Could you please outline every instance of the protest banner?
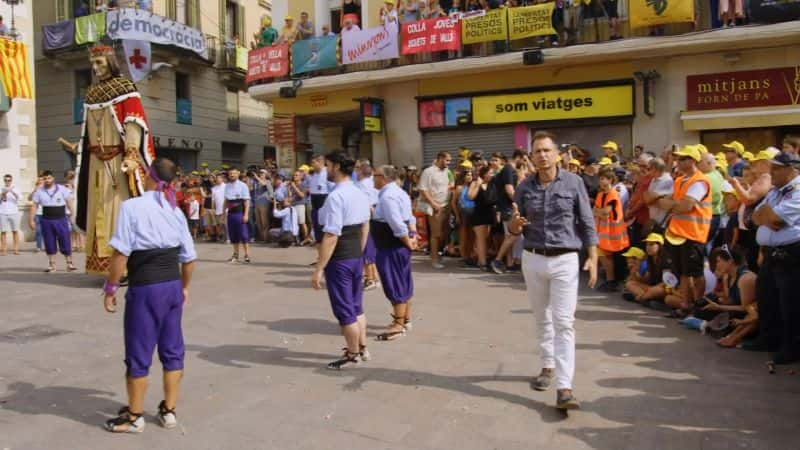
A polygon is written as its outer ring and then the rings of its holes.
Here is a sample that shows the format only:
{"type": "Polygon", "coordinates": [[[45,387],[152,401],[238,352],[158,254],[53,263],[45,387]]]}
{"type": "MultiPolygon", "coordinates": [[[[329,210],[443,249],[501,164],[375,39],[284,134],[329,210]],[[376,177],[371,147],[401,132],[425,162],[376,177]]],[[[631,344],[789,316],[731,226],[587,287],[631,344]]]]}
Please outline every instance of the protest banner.
{"type": "Polygon", "coordinates": [[[495,41],[506,40],[508,36],[507,17],[506,8],[501,8],[488,11],[485,15],[464,19],[462,22],[462,43],[467,44],[495,41]]]}
{"type": "Polygon", "coordinates": [[[285,76],[288,72],[288,58],[289,48],[287,43],[251,50],[248,55],[248,67],[246,81],[248,83],[265,79],[280,77],[285,76]]]}
{"type": "Polygon", "coordinates": [[[337,53],[338,45],[338,36],[323,36],[293,42],[292,48],[292,74],[298,74],[338,67],[338,61],[337,53]]]}
{"type": "Polygon", "coordinates": [[[537,36],[553,35],[558,34],[552,25],[552,19],[555,3],[552,2],[539,5],[524,7],[508,8],[509,39],[514,40],[537,36]]]}
{"type": "MultiPolygon", "coordinates": [[[[144,41],[165,45],[171,45],[189,50],[206,59],[208,58],[208,52],[205,35],[199,30],[155,14],[135,9],[124,8],[107,12],[106,21],[104,28],[112,40],[125,39],[144,41]]],[[[76,43],[78,40],[78,26],[76,22],[76,43]]]]}
{"type": "Polygon", "coordinates": [[[380,27],[342,32],[342,64],[349,64],[396,58],[399,56],[397,27],[380,27]]]}
{"type": "Polygon", "coordinates": [[[461,43],[461,26],[459,20],[446,17],[441,18],[431,19],[402,24],[401,38],[402,54],[406,55],[420,53],[425,53],[451,50],[456,51],[460,49],[461,43]]]}
{"type": "Polygon", "coordinates": [[[630,0],[629,6],[631,27],[635,28],[673,23],[694,22],[694,0],[630,0]]]}

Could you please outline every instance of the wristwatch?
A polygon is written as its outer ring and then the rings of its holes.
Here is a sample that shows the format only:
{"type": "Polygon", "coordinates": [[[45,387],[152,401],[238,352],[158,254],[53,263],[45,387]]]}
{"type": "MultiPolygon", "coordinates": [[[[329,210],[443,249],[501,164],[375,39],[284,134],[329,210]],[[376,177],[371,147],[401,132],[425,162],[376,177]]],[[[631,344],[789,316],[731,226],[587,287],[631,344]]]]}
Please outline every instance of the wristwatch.
{"type": "Polygon", "coordinates": [[[103,290],[104,294],[109,295],[115,295],[120,286],[118,283],[111,283],[107,280],[106,279],[103,286],[103,290]]]}

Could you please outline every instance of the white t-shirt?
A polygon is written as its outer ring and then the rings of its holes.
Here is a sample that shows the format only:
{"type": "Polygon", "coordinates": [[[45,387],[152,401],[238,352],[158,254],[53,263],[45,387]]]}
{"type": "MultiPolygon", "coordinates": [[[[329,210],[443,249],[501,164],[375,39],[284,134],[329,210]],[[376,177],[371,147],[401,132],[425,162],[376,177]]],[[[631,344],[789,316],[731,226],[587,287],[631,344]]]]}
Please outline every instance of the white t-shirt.
{"type": "Polygon", "coordinates": [[[223,215],[225,211],[225,184],[221,184],[213,187],[211,192],[215,215],[223,215]]]}
{"type": "MultiPolygon", "coordinates": [[[[448,198],[450,182],[447,169],[441,170],[435,165],[427,168],[422,172],[418,188],[421,191],[427,191],[429,196],[436,202],[441,205],[446,205],[448,198]]],[[[432,207],[430,211],[425,211],[428,215],[432,214],[432,207]]]]}
{"type": "MultiPolygon", "coordinates": [[[[662,175],[652,180],[648,190],[659,195],[671,196],[673,193],[674,185],[672,177],[667,173],[663,173],[662,175]]],[[[662,223],[666,216],[667,212],[660,208],[654,202],[649,208],[649,217],[657,223],[662,223]]]]}
{"type": "Polygon", "coordinates": [[[13,186],[9,188],[4,187],[0,188],[0,214],[7,215],[14,215],[19,213],[19,200],[21,197],[21,192],[15,187],[13,186]]]}
{"type": "Polygon", "coordinates": [[[192,220],[199,220],[200,205],[198,201],[194,199],[190,202],[189,207],[189,219],[192,220]]]}
{"type": "Polygon", "coordinates": [[[696,200],[699,202],[703,200],[707,194],[709,188],[708,184],[701,181],[697,181],[689,186],[687,191],[686,196],[696,200]]]}

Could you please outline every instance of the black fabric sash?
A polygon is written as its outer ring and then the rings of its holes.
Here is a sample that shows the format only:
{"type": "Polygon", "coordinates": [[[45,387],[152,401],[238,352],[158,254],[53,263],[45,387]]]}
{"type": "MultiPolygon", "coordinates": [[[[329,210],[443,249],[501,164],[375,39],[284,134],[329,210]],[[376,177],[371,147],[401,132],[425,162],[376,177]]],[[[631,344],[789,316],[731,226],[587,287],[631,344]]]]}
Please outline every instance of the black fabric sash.
{"type": "Polygon", "coordinates": [[[228,213],[244,213],[244,200],[240,199],[234,200],[227,200],[228,213]]]}
{"type": "Polygon", "coordinates": [[[390,249],[403,248],[405,246],[401,240],[395,236],[393,231],[388,223],[372,220],[370,223],[370,232],[376,247],[380,249],[390,249]]]}
{"type": "Polygon", "coordinates": [[[311,194],[311,204],[313,209],[318,209],[322,208],[327,198],[328,194],[311,194]]]}
{"type": "Polygon", "coordinates": [[[66,217],[66,208],[63,204],[62,206],[43,206],[42,211],[42,217],[48,219],[58,219],[66,217]]]}
{"type": "Polygon", "coordinates": [[[362,225],[358,224],[359,225],[352,225],[344,226],[338,239],[337,244],[331,257],[331,260],[335,260],[354,259],[362,257],[361,238],[361,231],[362,225]]]}
{"type": "Polygon", "coordinates": [[[179,252],[179,247],[173,248],[133,251],[130,255],[127,262],[127,267],[129,282],[130,286],[137,286],[146,285],[181,279],[178,256],[179,252]]]}

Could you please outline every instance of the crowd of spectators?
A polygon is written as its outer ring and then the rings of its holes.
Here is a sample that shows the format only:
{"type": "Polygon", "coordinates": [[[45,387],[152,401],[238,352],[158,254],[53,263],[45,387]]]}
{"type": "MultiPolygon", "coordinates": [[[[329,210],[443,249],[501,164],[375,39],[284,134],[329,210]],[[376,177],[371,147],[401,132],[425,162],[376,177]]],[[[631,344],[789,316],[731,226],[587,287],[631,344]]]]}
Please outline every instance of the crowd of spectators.
{"type": "MultiPolygon", "coordinates": [[[[619,146],[611,140],[602,146],[603,156],[596,159],[575,145],[562,145],[561,169],[579,174],[593,203],[603,281],[595,289],[607,293],[619,293],[623,299],[666,313],[686,326],[715,336],[720,346],[774,351],[776,364],[800,360],[800,297],[791,290],[791,279],[800,273],[800,198],[795,191],[800,188],[800,138],[788,136],[777,146],[750,153],[738,140],[725,144],[714,153],[701,144],[669,147],[657,153],[647,152],[639,145],[628,158],[621,155],[619,146]]],[[[450,256],[461,260],[459,267],[499,274],[520,272],[523,240],[508,231],[508,222],[517,208],[513,201],[515,188],[535,170],[527,153],[519,148],[509,157],[501,153],[486,155],[461,148],[456,158],[444,152],[416,178],[416,168],[407,174],[405,187],[415,200],[419,228],[425,238],[421,247],[430,254],[433,269],[444,269],[443,257],[450,256]]]]}

